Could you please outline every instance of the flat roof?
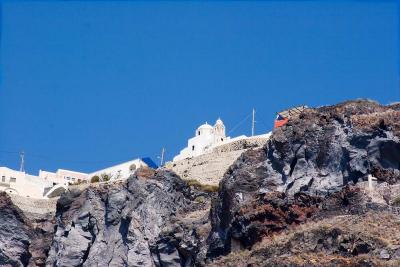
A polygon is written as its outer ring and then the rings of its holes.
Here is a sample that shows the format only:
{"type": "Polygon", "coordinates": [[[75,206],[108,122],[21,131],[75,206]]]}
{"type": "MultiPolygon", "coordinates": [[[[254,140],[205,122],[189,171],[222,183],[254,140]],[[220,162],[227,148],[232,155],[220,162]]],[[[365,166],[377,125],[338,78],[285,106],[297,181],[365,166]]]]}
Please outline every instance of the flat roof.
{"type": "Polygon", "coordinates": [[[85,173],[74,171],[63,169],[58,169],[57,172],[62,171],[74,173],[79,174],[87,175],[89,173],[85,173]]]}

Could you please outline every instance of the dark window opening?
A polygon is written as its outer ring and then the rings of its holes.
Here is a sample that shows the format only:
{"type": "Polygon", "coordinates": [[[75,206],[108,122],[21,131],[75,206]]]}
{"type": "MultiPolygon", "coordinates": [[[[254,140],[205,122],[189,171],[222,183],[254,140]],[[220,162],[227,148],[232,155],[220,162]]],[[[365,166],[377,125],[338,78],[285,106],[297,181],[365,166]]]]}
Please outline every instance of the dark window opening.
{"type": "Polygon", "coordinates": [[[192,151],[194,151],[195,147],[196,146],[192,146],[192,151]]]}
{"type": "Polygon", "coordinates": [[[200,131],[198,131],[198,135],[200,135],[200,131]]]}

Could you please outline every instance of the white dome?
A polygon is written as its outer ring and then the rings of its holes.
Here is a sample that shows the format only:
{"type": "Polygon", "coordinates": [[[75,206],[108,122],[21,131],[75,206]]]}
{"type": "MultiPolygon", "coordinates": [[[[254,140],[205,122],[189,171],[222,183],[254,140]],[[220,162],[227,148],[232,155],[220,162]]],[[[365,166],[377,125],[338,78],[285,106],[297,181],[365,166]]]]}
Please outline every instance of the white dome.
{"type": "Polygon", "coordinates": [[[213,127],[206,122],[206,123],[198,127],[198,130],[207,129],[213,130],[213,127]]]}

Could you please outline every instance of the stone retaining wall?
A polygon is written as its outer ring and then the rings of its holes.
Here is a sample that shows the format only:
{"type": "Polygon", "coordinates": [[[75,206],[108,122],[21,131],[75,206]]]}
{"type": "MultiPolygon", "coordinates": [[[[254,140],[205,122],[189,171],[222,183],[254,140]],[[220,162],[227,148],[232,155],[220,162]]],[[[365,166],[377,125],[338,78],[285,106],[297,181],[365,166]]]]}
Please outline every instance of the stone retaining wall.
{"type": "Polygon", "coordinates": [[[40,214],[55,213],[56,209],[56,205],[58,200],[58,198],[45,199],[36,199],[28,198],[12,194],[9,195],[13,203],[18,207],[25,213],[40,214]]]}
{"type": "Polygon", "coordinates": [[[170,162],[166,163],[165,167],[177,173],[182,179],[189,180],[197,180],[203,184],[218,185],[224,174],[229,167],[243,152],[251,148],[256,148],[261,147],[266,144],[269,138],[256,137],[252,138],[250,137],[216,147],[209,153],[194,157],[174,162],[170,162]]]}
{"type": "MultiPolygon", "coordinates": [[[[24,212],[24,214],[30,218],[35,218],[38,216],[50,214],[55,214],[56,210],[57,200],[58,202],[59,197],[52,198],[48,199],[39,199],[29,198],[13,194],[9,194],[10,197],[13,203],[24,212]]],[[[105,184],[112,184],[121,183],[120,179],[119,181],[110,181],[106,182],[90,183],[77,185],[73,185],[69,186],[69,189],[74,189],[83,190],[89,187],[97,187],[101,186],[105,184]]]]}

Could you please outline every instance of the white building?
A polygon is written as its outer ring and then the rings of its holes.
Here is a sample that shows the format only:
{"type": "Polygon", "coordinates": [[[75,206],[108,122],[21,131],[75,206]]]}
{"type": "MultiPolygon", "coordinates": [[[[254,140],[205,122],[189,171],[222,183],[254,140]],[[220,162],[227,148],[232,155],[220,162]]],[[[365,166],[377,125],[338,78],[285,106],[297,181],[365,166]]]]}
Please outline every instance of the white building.
{"type": "Polygon", "coordinates": [[[198,127],[195,133],[195,136],[189,139],[187,147],[180,151],[178,155],[173,158],[173,162],[187,158],[198,156],[207,152],[210,148],[218,145],[225,142],[231,138],[226,136],[225,131],[225,127],[221,119],[218,119],[213,127],[207,123],[204,124],[198,127]]]}
{"type": "Polygon", "coordinates": [[[180,151],[178,155],[173,158],[173,162],[193,157],[196,157],[206,153],[212,152],[214,148],[224,145],[242,140],[263,139],[269,139],[271,132],[265,134],[248,137],[245,135],[241,135],[233,138],[229,137],[226,137],[225,131],[225,127],[221,119],[218,119],[213,127],[207,123],[207,122],[196,129],[195,137],[189,138],[187,147],[180,151]]]}
{"type": "Polygon", "coordinates": [[[129,178],[130,175],[134,174],[134,173],[138,168],[142,167],[146,167],[157,168],[157,165],[149,158],[138,158],[140,159],[136,159],[129,161],[113,166],[93,172],[89,174],[88,175],[88,176],[89,181],[92,177],[97,176],[101,179],[106,176],[111,180],[124,179],[129,178]]]}
{"type": "Polygon", "coordinates": [[[52,187],[53,183],[37,176],[30,175],[24,172],[17,171],[6,167],[0,167],[0,191],[4,191],[10,194],[14,194],[19,195],[24,197],[39,198],[43,198],[45,191],[52,187]]]}
{"type": "Polygon", "coordinates": [[[153,168],[157,168],[157,165],[149,158],[139,158],[100,170],[94,172],[89,174],[85,173],[62,169],[59,169],[55,172],[39,170],[39,176],[30,175],[24,172],[17,171],[6,167],[0,167],[0,191],[4,191],[10,194],[16,194],[24,197],[39,198],[47,198],[48,193],[53,189],[59,188],[60,186],[66,188],[67,186],[79,183],[89,183],[91,178],[94,176],[99,176],[100,180],[106,175],[112,180],[129,178],[138,168],[145,166],[153,168]]]}

